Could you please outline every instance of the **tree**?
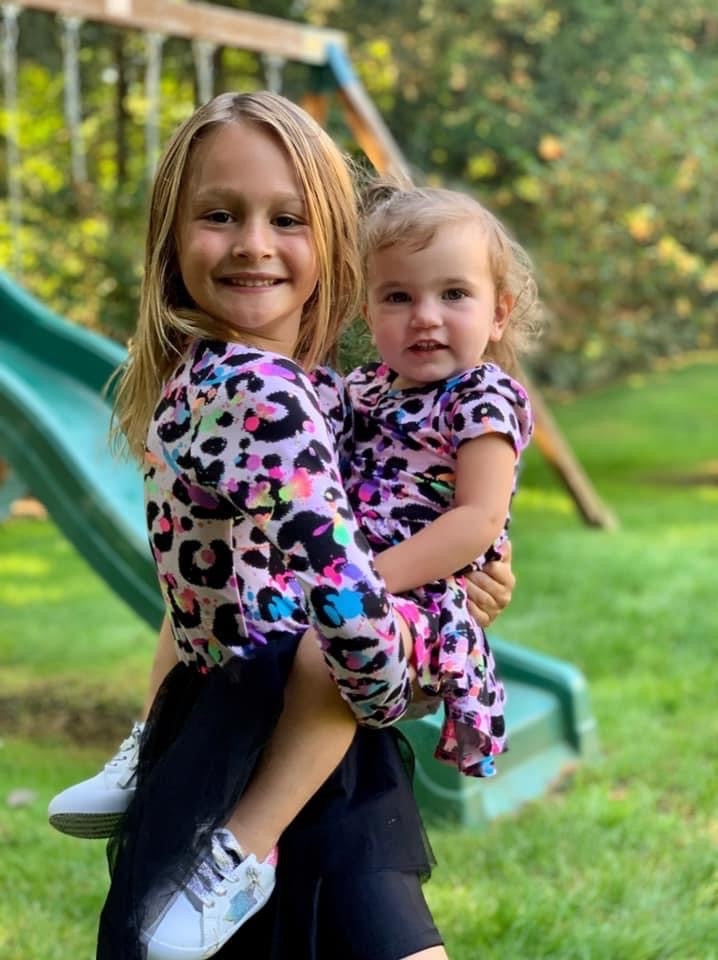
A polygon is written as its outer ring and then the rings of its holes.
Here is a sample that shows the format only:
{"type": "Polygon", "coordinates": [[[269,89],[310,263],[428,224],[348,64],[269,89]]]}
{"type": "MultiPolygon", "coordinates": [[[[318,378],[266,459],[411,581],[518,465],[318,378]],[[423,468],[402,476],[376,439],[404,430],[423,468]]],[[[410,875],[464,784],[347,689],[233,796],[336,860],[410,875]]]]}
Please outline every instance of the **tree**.
{"type": "MultiPolygon", "coordinates": [[[[706,0],[497,0],[272,0],[270,4],[242,1],[230,5],[347,30],[356,68],[418,176],[473,191],[512,227],[537,262],[544,298],[554,320],[534,372],[540,379],[571,388],[650,363],[654,356],[718,343],[715,302],[718,285],[718,231],[712,178],[718,156],[715,121],[718,79],[718,10],[706,0]]],[[[23,281],[60,311],[83,323],[100,323],[116,336],[125,337],[134,324],[146,193],[143,127],[146,111],[143,37],[90,23],[82,26],[83,130],[89,158],[89,184],[79,192],[69,184],[69,143],[62,116],[62,76],[58,29],[53,17],[27,10],[22,13],[20,76],[24,262],[23,281]]],[[[189,43],[167,40],[163,51],[161,138],[194,106],[194,68],[189,43]]],[[[216,55],[224,89],[261,87],[265,82],[259,57],[227,48],[216,55]]],[[[287,65],[284,90],[299,97],[309,82],[306,67],[287,65]]],[[[10,262],[7,217],[0,224],[0,265],[10,262]]],[[[347,131],[332,113],[330,130],[348,146],[347,131]]],[[[349,349],[365,345],[357,331],[349,349]]]]}

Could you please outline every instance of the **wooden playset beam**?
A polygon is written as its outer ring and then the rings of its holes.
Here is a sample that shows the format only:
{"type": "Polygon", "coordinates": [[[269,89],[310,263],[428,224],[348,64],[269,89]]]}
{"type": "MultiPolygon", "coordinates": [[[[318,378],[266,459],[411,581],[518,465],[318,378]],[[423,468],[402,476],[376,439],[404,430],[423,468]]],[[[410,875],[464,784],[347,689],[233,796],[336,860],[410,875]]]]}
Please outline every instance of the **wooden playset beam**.
{"type": "MultiPolygon", "coordinates": [[[[23,0],[16,5],[167,35],[205,40],[221,45],[273,55],[328,69],[348,126],[358,143],[378,172],[409,178],[409,168],[399,147],[354,71],[346,51],[346,37],[342,32],[312,27],[264,15],[203,3],[181,3],[174,0],[23,0]]],[[[529,389],[536,421],[535,440],[544,457],[560,476],[585,521],[591,525],[607,528],[616,526],[615,517],[603,503],[573,453],[537,389],[532,385],[529,389]]],[[[306,94],[302,105],[323,125],[329,108],[325,92],[306,94]]]]}
{"type": "Polygon", "coordinates": [[[539,390],[531,381],[524,371],[520,371],[519,378],[529,392],[535,427],[534,440],[547,462],[557,474],[569,493],[584,521],[591,526],[612,530],[617,528],[618,524],[616,516],[603,502],[561,431],[539,390]]]}
{"type": "Polygon", "coordinates": [[[370,98],[354,70],[346,50],[342,47],[330,44],[327,49],[327,64],[334,78],[346,121],[357,142],[377,170],[404,179],[410,179],[409,169],[402,152],[373,102],[370,98]]]}
{"type": "Polygon", "coordinates": [[[110,23],[119,26],[184,38],[206,40],[217,44],[269,54],[313,65],[326,64],[328,45],[342,49],[346,44],[345,35],[339,31],[318,28],[268,16],[205,3],[180,3],[175,0],[20,0],[17,6],[39,9],[65,16],[110,23]]]}

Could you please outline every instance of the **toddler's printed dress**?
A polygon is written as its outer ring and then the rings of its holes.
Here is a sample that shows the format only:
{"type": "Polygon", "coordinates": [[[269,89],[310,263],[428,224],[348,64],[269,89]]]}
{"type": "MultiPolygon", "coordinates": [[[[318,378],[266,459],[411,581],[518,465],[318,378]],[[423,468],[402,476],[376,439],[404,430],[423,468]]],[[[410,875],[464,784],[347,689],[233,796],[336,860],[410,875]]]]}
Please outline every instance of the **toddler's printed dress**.
{"type": "MultiPolygon", "coordinates": [[[[529,441],[532,429],[531,412],[525,389],[494,363],[486,363],[441,382],[405,389],[392,388],[397,375],[384,364],[373,363],[353,371],[344,381],[353,419],[344,414],[344,434],[338,446],[347,493],[365,534],[377,552],[416,534],[449,509],[453,503],[456,454],[461,444],[487,433],[502,433],[513,446],[517,460],[529,441]]],[[[416,638],[415,655],[419,683],[426,693],[444,698],[445,717],[436,754],[439,759],[456,764],[465,775],[491,776],[494,763],[486,759],[505,750],[504,688],[496,674],[495,662],[487,638],[468,613],[465,580],[459,571],[453,580],[440,580],[409,593],[436,628],[416,638]]],[[[503,533],[484,556],[475,561],[477,568],[498,556],[496,550],[506,539],[509,519],[507,515],[503,533]]],[[[318,384],[323,407],[332,408],[328,397],[330,381],[325,373],[318,384]]],[[[343,416],[340,400],[333,404],[335,419],[343,416]]]]}

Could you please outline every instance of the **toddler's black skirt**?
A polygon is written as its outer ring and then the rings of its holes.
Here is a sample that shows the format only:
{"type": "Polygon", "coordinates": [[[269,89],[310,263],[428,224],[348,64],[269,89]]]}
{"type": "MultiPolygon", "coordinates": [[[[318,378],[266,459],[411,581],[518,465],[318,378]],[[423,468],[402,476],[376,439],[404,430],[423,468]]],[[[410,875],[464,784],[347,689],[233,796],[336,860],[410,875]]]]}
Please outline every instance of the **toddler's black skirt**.
{"type": "MultiPolygon", "coordinates": [[[[397,731],[359,728],[347,756],[287,830],[280,841],[277,886],[269,904],[236,933],[217,956],[229,960],[396,960],[442,942],[421,893],[421,879],[429,875],[432,858],[410,785],[411,748],[397,731]]],[[[117,832],[107,846],[112,881],[99,923],[97,960],[145,960],[139,930],[158,916],[166,904],[156,891],[172,891],[182,884],[207,849],[210,833],[225,822],[245,788],[281,711],[284,687],[297,645],[297,638],[289,635],[270,642],[256,657],[203,674],[180,663],[169,673],[157,696],[143,734],[136,794],[117,832]]]]}

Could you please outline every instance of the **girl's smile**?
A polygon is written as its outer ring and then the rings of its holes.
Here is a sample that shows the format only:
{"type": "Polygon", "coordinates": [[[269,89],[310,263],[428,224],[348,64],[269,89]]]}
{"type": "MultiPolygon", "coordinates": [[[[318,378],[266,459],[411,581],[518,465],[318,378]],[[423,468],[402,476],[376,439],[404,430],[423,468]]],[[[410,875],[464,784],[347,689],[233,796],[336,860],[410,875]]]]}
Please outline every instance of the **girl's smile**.
{"type": "Polygon", "coordinates": [[[282,278],[271,277],[256,275],[244,275],[240,276],[228,276],[221,278],[221,282],[244,289],[259,290],[265,290],[270,289],[283,282],[282,278]]]}
{"type": "Polygon", "coordinates": [[[207,134],[194,149],[176,227],[179,265],[185,287],[194,306],[235,331],[237,338],[261,347],[290,355],[296,343],[304,306],[315,289],[318,276],[318,261],[303,194],[291,164],[277,141],[258,126],[245,122],[230,122],[207,134]]]}

